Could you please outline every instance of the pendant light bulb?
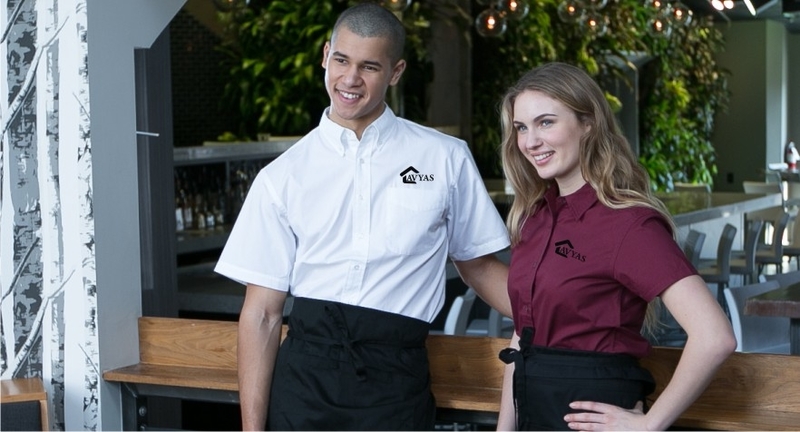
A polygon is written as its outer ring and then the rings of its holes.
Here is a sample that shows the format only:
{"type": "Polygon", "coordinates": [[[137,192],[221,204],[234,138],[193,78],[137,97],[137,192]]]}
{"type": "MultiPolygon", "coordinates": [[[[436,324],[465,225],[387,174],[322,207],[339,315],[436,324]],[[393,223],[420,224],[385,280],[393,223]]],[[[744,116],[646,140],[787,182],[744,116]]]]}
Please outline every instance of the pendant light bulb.
{"type": "Polygon", "coordinates": [[[529,10],[529,6],[527,0],[501,0],[499,8],[501,12],[505,14],[508,18],[516,20],[520,20],[528,14],[529,10]]]}
{"type": "Polygon", "coordinates": [[[483,37],[500,37],[506,30],[507,25],[505,16],[493,7],[489,8],[478,15],[475,21],[476,32],[483,37]]]}
{"type": "Polygon", "coordinates": [[[557,9],[558,16],[564,23],[574,23],[581,22],[586,12],[584,7],[576,0],[566,0],[561,2],[557,9]]]}

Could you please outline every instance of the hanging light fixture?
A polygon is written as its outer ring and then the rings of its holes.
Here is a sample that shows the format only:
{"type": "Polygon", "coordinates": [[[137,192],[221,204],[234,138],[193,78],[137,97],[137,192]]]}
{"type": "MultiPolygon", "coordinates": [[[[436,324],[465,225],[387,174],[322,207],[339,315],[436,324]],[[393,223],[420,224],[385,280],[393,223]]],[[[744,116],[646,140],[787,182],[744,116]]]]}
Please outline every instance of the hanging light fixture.
{"type": "Polygon", "coordinates": [[[499,8],[502,13],[507,17],[511,19],[518,20],[522,19],[528,14],[529,10],[529,6],[526,0],[501,0],[499,4],[499,8]]]}
{"type": "Polygon", "coordinates": [[[671,12],[672,20],[675,24],[687,26],[691,23],[693,16],[693,11],[684,4],[679,0],[673,3],[671,12]]]}
{"type": "Polygon", "coordinates": [[[609,22],[608,17],[595,10],[590,10],[580,22],[583,29],[588,33],[596,37],[604,36],[607,32],[609,22]]]}
{"type": "Polygon", "coordinates": [[[586,13],[585,9],[578,0],[565,0],[560,3],[557,9],[558,16],[563,22],[570,23],[576,23],[581,21],[586,13]]]}
{"type": "Polygon", "coordinates": [[[733,0],[723,0],[723,4],[726,9],[731,9],[734,7],[734,3],[733,0]]]}
{"type": "Polygon", "coordinates": [[[722,1],[720,0],[711,0],[711,3],[714,8],[719,11],[721,11],[725,9],[725,7],[722,1]]]}
{"type": "Polygon", "coordinates": [[[667,38],[671,35],[672,29],[672,23],[673,15],[671,7],[668,6],[663,8],[647,21],[648,31],[654,36],[664,37],[667,38]]]}
{"type": "Polygon", "coordinates": [[[505,15],[495,9],[494,4],[491,7],[478,15],[475,21],[476,32],[480,35],[486,37],[499,37],[506,31],[507,25],[505,15]]]}

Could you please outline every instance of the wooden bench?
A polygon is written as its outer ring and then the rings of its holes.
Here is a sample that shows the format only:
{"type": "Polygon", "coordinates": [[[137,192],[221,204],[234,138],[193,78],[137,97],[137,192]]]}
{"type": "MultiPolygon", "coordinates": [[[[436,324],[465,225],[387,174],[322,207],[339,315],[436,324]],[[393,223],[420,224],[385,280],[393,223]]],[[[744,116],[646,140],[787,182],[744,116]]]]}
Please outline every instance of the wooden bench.
{"type": "Polygon", "coordinates": [[[33,378],[22,378],[8,379],[0,381],[0,401],[2,404],[3,430],[49,430],[48,422],[47,395],[41,378],[35,377],[33,378]],[[23,408],[22,404],[27,405],[32,403],[36,405],[33,409],[23,408]],[[20,417],[24,414],[25,418],[20,417]]]}
{"type": "MultiPolygon", "coordinates": [[[[140,395],[167,396],[238,403],[236,361],[237,322],[142,317],[139,322],[140,363],[106,372],[102,375],[107,381],[118,382],[128,387],[128,406],[140,395]]],[[[707,389],[673,426],[683,428],[729,430],[796,430],[800,425],[800,357],[766,354],[735,353],[728,359],[707,389]]],[[[508,339],[461,336],[431,335],[428,339],[432,386],[440,417],[447,421],[472,421],[485,424],[496,422],[499,407],[504,364],[498,360],[498,352],[508,346],[508,339]]],[[[658,396],[671,377],[682,349],[655,347],[651,355],[641,363],[653,373],[657,383],[651,402],[658,396]]],[[[136,418],[123,418],[125,431],[136,426],[136,418]]],[[[123,409],[124,413],[135,413],[136,409],[123,409]]]]}

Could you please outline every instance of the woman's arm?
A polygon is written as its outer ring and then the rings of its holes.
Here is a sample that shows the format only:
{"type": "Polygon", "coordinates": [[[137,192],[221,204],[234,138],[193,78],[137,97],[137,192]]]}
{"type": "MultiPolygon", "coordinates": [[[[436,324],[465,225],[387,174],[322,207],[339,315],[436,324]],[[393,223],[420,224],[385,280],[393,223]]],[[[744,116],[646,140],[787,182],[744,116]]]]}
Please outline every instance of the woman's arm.
{"type": "Polygon", "coordinates": [[[647,428],[662,430],[670,426],[699,396],[707,386],[719,367],[736,348],[736,341],[729,320],[703,280],[698,276],[690,276],[674,284],[662,293],[662,300],[668,309],[688,335],[687,341],[672,379],[648,412],[647,428]]]}
{"type": "Polygon", "coordinates": [[[640,409],[626,410],[609,405],[593,402],[573,402],[570,407],[593,412],[566,415],[565,419],[571,429],[586,430],[665,430],[695,401],[707,386],[719,367],[735,349],[736,343],[729,321],[703,280],[699,276],[693,275],[680,280],[666,289],[661,296],[665,305],[688,335],[687,341],[673,377],[645,416],[640,409]]]}
{"type": "MultiPolygon", "coordinates": [[[[515,367],[514,363],[506,365],[504,375],[500,409],[497,426],[497,431],[512,431],[516,430],[516,415],[513,394],[513,378],[515,367]]],[[[519,338],[515,332],[511,338],[510,347],[519,350],[519,338]]]]}

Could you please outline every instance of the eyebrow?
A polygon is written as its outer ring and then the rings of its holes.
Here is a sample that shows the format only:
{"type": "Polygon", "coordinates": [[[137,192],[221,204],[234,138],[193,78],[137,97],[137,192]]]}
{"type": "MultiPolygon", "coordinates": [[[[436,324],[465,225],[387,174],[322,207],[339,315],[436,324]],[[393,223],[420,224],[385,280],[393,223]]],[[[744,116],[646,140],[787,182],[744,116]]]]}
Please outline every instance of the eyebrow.
{"type": "MultiPolygon", "coordinates": [[[[534,123],[540,120],[545,117],[551,116],[555,117],[559,117],[556,114],[552,113],[543,113],[532,119],[534,123]]],[[[515,123],[524,123],[524,121],[513,119],[512,121],[515,123]]]]}

